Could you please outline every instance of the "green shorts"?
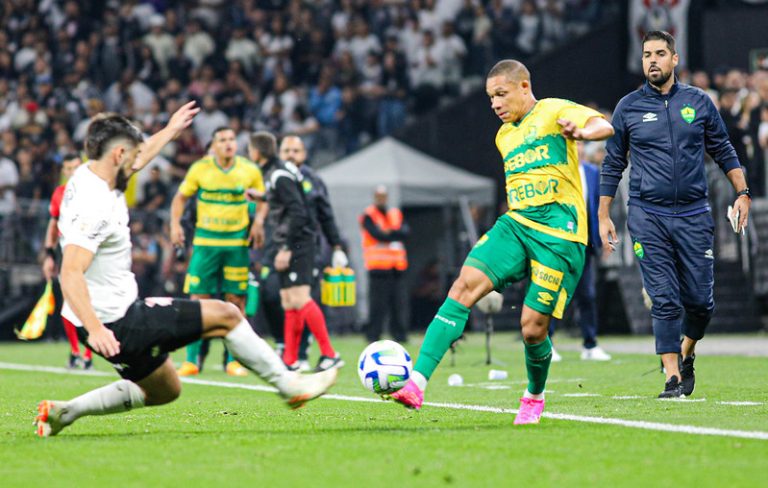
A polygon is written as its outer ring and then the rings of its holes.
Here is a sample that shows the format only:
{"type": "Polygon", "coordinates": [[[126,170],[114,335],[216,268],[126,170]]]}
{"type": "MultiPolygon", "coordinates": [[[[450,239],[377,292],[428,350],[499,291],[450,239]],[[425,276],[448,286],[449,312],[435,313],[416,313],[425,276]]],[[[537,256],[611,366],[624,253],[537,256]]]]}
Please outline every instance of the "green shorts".
{"type": "Polygon", "coordinates": [[[218,247],[214,246],[194,246],[187,273],[184,286],[184,292],[189,294],[200,295],[206,294],[213,295],[220,293],[228,293],[238,295],[246,295],[247,291],[249,260],[249,249],[244,246],[218,247]]]}
{"type": "Polygon", "coordinates": [[[574,293],[583,270],[585,255],[585,248],[583,244],[566,240],[537,231],[516,221],[506,214],[500,217],[489,231],[477,241],[463,265],[477,268],[489,278],[496,290],[501,290],[514,282],[530,277],[524,304],[541,313],[561,318],[574,293]]]}

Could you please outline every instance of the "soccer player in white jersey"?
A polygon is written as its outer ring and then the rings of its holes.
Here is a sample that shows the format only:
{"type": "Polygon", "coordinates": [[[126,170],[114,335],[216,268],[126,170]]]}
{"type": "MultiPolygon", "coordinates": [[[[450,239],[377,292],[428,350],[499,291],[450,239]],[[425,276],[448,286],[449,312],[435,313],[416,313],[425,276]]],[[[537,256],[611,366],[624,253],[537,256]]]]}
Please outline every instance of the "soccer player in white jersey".
{"type": "Polygon", "coordinates": [[[144,142],[140,133],[126,118],[113,114],[98,115],[90,124],[85,143],[89,164],[81,166],[67,185],[59,221],[62,236],[63,258],[60,276],[65,303],[62,314],[76,326],[80,340],[95,352],[110,361],[123,379],[84,394],[69,401],[45,400],[39,403],[36,429],[38,436],[53,436],[82,416],[117,413],[145,406],[166,404],[176,399],[181,391],[180,380],[167,353],[201,338],[222,337],[232,354],[244,365],[274,386],[292,408],[298,408],[308,401],[321,395],[336,381],[336,368],[312,375],[302,375],[289,371],[269,345],[256,334],[236,306],[219,300],[187,300],[167,298],[137,299],[137,284],[131,270],[131,247],[128,211],[123,192],[131,175],[142,168],[157,155],[161,148],[189,126],[198,110],[191,101],[178,110],[171,118],[167,126],[144,142]]]}

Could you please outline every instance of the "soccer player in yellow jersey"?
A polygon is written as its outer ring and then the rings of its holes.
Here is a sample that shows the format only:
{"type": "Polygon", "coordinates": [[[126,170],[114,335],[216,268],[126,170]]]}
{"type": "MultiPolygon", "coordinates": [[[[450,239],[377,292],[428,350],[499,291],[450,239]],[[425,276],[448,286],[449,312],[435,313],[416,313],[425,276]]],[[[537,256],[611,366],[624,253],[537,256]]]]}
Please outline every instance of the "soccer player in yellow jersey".
{"type": "MultiPolygon", "coordinates": [[[[265,189],[261,171],[253,162],[236,154],[237,147],[235,132],[227,127],[222,127],[215,130],[212,137],[211,153],[193,164],[181,184],[172,202],[171,209],[171,241],[176,246],[184,246],[184,233],[180,223],[185,203],[193,196],[197,196],[197,217],[193,242],[193,249],[185,283],[185,292],[190,294],[192,299],[205,299],[219,293],[225,294],[225,300],[237,305],[243,315],[246,295],[249,263],[249,244],[261,245],[263,241],[263,224],[267,209],[265,204],[257,207],[257,215],[250,227],[245,191],[251,189],[264,193],[265,189]]],[[[178,372],[183,376],[199,374],[201,340],[187,346],[187,360],[178,372]]],[[[246,370],[228,355],[227,372],[232,375],[244,375],[246,370]]]]}
{"type": "Polygon", "coordinates": [[[503,123],[497,134],[496,143],[503,159],[509,210],[497,220],[492,229],[478,241],[470,252],[445,301],[429,326],[410,380],[405,387],[392,395],[393,399],[409,408],[420,409],[427,382],[451,344],[461,336],[471,308],[477,301],[494,289],[500,290],[512,283],[530,277],[521,317],[521,325],[525,351],[528,384],[514,424],[538,423],[544,407],[544,390],[551,358],[552,345],[547,334],[551,315],[560,319],[578,282],[583,266],[587,234],[586,212],[578,169],[576,140],[603,140],[613,135],[613,128],[599,112],[563,99],[536,99],[533,94],[529,72],[523,64],[513,60],[504,60],[496,64],[487,75],[486,88],[493,110],[503,123]]]}

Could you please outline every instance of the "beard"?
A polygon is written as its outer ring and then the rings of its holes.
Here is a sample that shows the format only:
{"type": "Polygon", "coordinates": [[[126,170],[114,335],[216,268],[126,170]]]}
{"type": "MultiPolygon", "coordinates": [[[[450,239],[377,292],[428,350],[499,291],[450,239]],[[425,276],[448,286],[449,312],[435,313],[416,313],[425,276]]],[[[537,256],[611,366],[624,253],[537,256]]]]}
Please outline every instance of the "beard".
{"type": "Polygon", "coordinates": [[[666,73],[659,69],[659,72],[654,73],[655,78],[652,78],[650,73],[646,75],[646,77],[650,84],[651,84],[658,88],[662,87],[669,79],[672,75],[672,71],[666,73]]]}
{"type": "Polygon", "coordinates": [[[127,176],[124,170],[121,168],[117,173],[115,185],[115,189],[121,192],[125,192],[127,188],[128,183],[130,179],[130,176],[127,176]]]}

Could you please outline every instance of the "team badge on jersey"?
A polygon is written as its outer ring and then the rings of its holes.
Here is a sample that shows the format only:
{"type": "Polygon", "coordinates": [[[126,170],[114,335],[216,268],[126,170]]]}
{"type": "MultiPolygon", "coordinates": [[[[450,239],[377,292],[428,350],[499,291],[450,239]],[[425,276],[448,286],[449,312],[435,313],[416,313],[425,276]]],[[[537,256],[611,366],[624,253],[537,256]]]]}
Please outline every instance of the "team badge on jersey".
{"type": "Polygon", "coordinates": [[[537,130],[536,126],[531,126],[526,134],[525,133],[524,140],[525,144],[531,144],[536,141],[537,137],[537,130]]]}
{"type": "Polygon", "coordinates": [[[695,119],[696,113],[695,109],[689,105],[685,105],[680,112],[682,117],[684,121],[690,124],[695,119]]]}
{"type": "Polygon", "coordinates": [[[633,246],[633,250],[636,255],[639,259],[643,259],[644,255],[644,249],[642,245],[639,241],[635,241],[633,246]]]}

